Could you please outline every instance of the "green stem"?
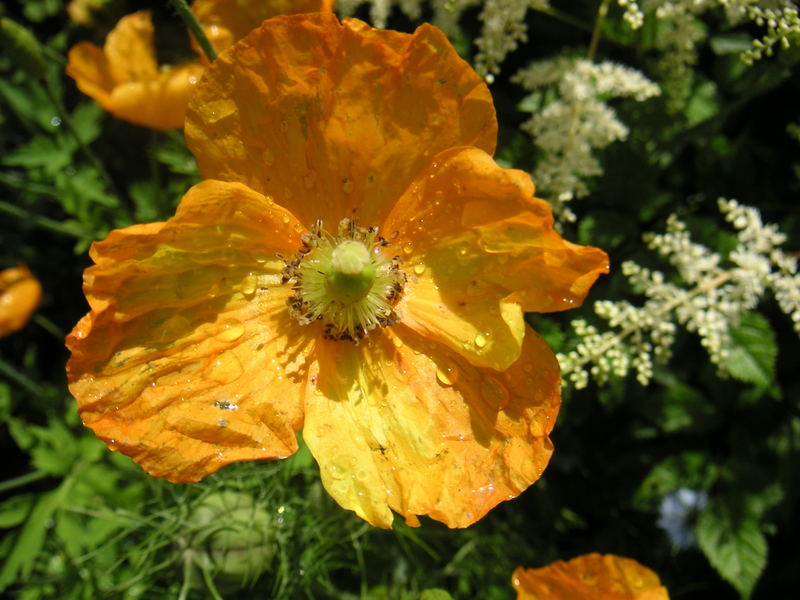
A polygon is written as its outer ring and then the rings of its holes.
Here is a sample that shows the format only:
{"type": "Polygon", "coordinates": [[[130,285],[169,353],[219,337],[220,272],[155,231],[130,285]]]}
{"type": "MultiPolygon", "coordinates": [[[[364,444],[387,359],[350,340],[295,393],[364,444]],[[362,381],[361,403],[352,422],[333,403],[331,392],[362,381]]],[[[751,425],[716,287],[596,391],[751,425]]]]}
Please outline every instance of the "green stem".
{"type": "Polygon", "coordinates": [[[43,196],[47,196],[58,199],[59,195],[55,188],[40,184],[27,181],[5,173],[0,173],[0,183],[14,189],[17,189],[43,196]]]}
{"type": "Polygon", "coordinates": [[[25,375],[21,373],[13,366],[1,359],[0,360],[0,374],[1,374],[13,380],[22,387],[26,389],[33,394],[44,398],[47,395],[44,389],[25,375]]]}
{"type": "Polygon", "coordinates": [[[32,319],[35,322],[62,342],[65,337],[65,332],[54,323],[43,315],[39,314],[35,314],[32,319]]]}
{"type": "Polygon", "coordinates": [[[74,125],[71,117],[68,113],[63,103],[54,91],[50,81],[48,80],[44,83],[44,88],[48,97],[58,112],[62,122],[78,144],[82,151],[97,170],[103,178],[111,191],[117,198],[122,199],[123,197],[119,192],[114,182],[97,156],[82,139],[74,125]]]}
{"type": "Polygon", "coordinates": [[[608,12],[610,0],[602,0],[602,2],[599,6],[589,47],[587,53],[587,59],[593,62],[595,57],[602,31],[602,27],[608,12]]]}
{"type": "Polygon", "coordinates": [[[45,478],[49,475],[42,471],[35,471],[10,479],[0,482],[0,493],[30,484],[31,483],[45,478]]]}
{"type": "Polygon", "coordinates": [[[170,2],[186,26],[198,42],[209,61],[214,61],[218,54],[208,38],[185,0],[170,0],[170,2]]]}
{"type": "Polygon", "coordinates": [[[585,31],[592,31],[592,26],[588,23],[580,19],[574,17],[568,13],[548,6],[543,7],[533,7],[534,11],[539,12],[560,21],[585,31]]]}
{"type": "Polygon", "coordinates": [[[37,215],[10,203],[0,200],[0,212],[4,212],[15,216],[25,220],[33,224],[60,234],[66,235],[80,239],[84,239],[92,237],[88,232],[74,226],[65,224],[47,217],[37,215]]]}

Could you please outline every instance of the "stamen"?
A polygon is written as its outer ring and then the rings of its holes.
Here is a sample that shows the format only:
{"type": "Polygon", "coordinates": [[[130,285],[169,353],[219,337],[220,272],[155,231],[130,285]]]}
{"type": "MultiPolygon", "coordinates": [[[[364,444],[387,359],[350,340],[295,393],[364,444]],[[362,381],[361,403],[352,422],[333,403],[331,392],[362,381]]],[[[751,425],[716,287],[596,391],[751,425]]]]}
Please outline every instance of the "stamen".
{"type": "Polygon", "coordinates": [[[387,259],[382,250],[391,244],[378,235],[378,227],[361,228],[355,219],[345,218],[340,221],[335,237],[324,230],[322,221],[316,221],[309,231],[301,236],[301,247],[291,259],[280,257],[286,263],[282,273],[282,283],[292,282],[294,293],[287,302],[292,315],[303,325],[322,320],[326,339],[349,340],[357,344],[371,329],[393,325],[399,319],[393,308],[403,291],[406,278],[399,268],[400,260],[397,256],[387,259]]]}

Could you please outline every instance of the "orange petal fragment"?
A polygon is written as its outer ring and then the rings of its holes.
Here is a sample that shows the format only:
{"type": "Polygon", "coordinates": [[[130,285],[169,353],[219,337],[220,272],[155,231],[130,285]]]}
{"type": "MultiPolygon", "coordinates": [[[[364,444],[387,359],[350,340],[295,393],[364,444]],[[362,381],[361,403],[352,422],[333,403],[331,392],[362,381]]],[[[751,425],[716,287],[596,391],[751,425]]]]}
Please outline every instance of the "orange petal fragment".
{"type": "Polygon", "coordinates": [[[661,584],[659,577],[651,570],[643,566],[634,560],[613,555],[604,555],[593,553],[577,557],[567,562],[559,561],[538,569],[524,569],[520,566],[513,572],[512,583],[518,594],[517,600],[669,600],[668,592],[661,584]]]}
{"type": "Polygon", "coordinates": [[[279,198],[306,226],[318,219],[334,224],[357,207],[359,220],[366,225],[379,224],[397,199],[436,153],[456,145],[473,145],[493,153],[497,128],[491,96],[483,80],[460,58],[440,30],[424,24],[411,35],[371,28],[357,20],[338,21],[332,13],[274,17],[214,60],[191,99],[186,124],[187,143],[205,177],[244,182],[253,189],[279,198]]]}
{"type": "Polygon", "coordinates": [[[153,28],[149,11],[140,11],[122,18],[114,29],[109,34],[103,49],[87,42],[80,43],[69,50],[67,72],[76,82],[77,87],[118,118],[147,127],[164,130],[182,127],[189,98],[203,71],[202,65],[198,62],[160,69],[156,61],[153,43],[153,28]]]}
{"type": "Polygon", "coordinates": [[[0,338],[8,335],[24,327],[30,319],[40,303],[42,292],[41,284],[24,265],[16,268],[11,268],[0,271],[0,338]]]}
{"type": "MultiPolygon", "coordinates": [[[[383,227],[384,232],[399,231],[398,239],[406,240],[405,263],[426,265],[427,276],[447,294],[445,306],[457,313],[457,298],[479,298],[486,293],[499,300],[518,302],[524,312],[548,312],[573,308],[581,304],[597,276],[608,271],[608,256],[600,249],[568,243],[554,230],[551,208],[547,203],[533,196],[534,188],[529,176],[522,171],[500,168],[489,155],[477,148],[454,148],[437,155],[393,208],[383,227]]],[[[425,328],[417,317],[413,286],[409,285],[406,313],[415,327],[425,328]]]]}
{"type": "Polygon", "coordinates": [[[302,424],[303,385],[310,344],[306,336],[299,336],[284,306],[291,290],[279,284],[282,262],[274,255],[299,243],[298,224],[290,213],[240,184],[206,181],[192,188],[183,199],[175,217],[166,222],[135,226],[111,232],[107,239],[92,246],[91,255],[96,264],[84,273],[84,290],[91,309],[66,339],[72,354],[67,366],[69,385],[84,423],[111,447],[138,461],[151,474],[177,482],[198,480],[230,462],[290,456],[296,449],[296,432],[302,424]]]}
{"type": "Polygon", "coordinates": [[[306,393],[304,439],[319,464],[324,486],[338,503],[374,525],[386,528],[392,526],[392,509],[404,517],[411,526],[418,525],[417,515],[427,515],[452,527],[466,527],[483,517],[489,510],[502,501],[515,497],[540,477],[553,451],[548,437],[560,406],[559,370],[552,352],[534,332],[528,329],[519,360],[503,373],[475,367],[443,345],[428,341],[399,324],[365,339],[359,346],[322,341],[317,347],[320,373],[311,378],[311,390],[306,393]]]}
{"type": "Polygon", "coordinates": [[[192,4],[192,11],[203,26],[206,34],[218,52],[223,51],[257,27],[266,19],[281,15],[317,12],[332,12],[334,0],[195,0],[192,4]]]}

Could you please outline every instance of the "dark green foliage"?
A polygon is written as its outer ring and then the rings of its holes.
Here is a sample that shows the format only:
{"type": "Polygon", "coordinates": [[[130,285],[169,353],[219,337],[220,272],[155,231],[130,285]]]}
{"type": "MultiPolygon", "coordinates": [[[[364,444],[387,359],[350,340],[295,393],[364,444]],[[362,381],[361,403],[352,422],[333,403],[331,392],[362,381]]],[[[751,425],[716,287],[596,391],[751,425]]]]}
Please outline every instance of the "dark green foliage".
{"type": "MultiPolygon", "coordinates": [[[[36,317],[25,329],[0,340],[0,450],[4,457],[0,493],[0,595],[23,599],[70,599],[330,598],[384,600],[511,599],[511,571],[595,551],[632,557],[659,573],[674,600],[795,597],[796,593],[800,453],[800,344],[789,320],[769,298],[735,325],[723,379],[693,334],[679,333],[670,362],[656,366],[653,383],[644,389],[631,377],[580,391],[568,390],[552,437],[557,451],[542,480],[514,500],[503,503],[468,530],[450,530],[428,519],[416,530],[397,519],[393,531],[375,530],[336,505],[322,488],[316,464],[305,446],[284,462],[235,464],[196,485],[174,485],[150,478],[127,457],[111,452],[81,424],[65,386],[63,336],[88,309],[79,287],[89,245],[115,228],[169,218],[186,190],[201,178],[179,132],[151,132],[113,118],[80,93],[62,71],[68,46],[84,38],[100,42],[108,27],[78,28],[66,20],[62,2],[38,0],[0,5],[0,15],[13,43],[0,57],[0,269],[25,262],[44,285],[44,299],[36,317]],[[678,549],[657,524],[665,498],[683,488],[707,494],[707,505],[687,514],[685,527],[695,535],[696,544],[678,549]]],[[[600,157],[606,173],[592,181],[590,197],[572,204],[578,223],[562,224],[566,238],[607,250],[613,271],[596,285],[589,298],[640,301],[617,268],[627,258],[657,269],[661,266],[641,242],[643,232],[662,230],[668,214],[678,213],[698,240],[725,256],[736,243],[721,222],[714,202],[721,195],[754,206],[788,235],[787,252],[797,252],[800,143],[787,132],[788,123],[800,123],[797,49],[745,68],[737,55],[750,44],[751,28],[730,28],[718,13],[710,13],[702,26],[710,31],[682,98],[613,102],[630,133],[627,142],[610,145],[600,157]]],[[[533,170],[537,159],[535,147],[517,126],[546,103],[545,92],[529,96],[507,79],[517,68],[567,50],[580,54],[590,38],[586,30],[538,13],[528,19],[530,41],[509,56],[493,88],[501,131],[497,159],[504,165],[533,170]]],[[[613,9],[597,57],[632,65],[655,79],[654,22],[633,33],[613,9]]],[[[556,351],[566,351],[580,342],[568,332],[571,318],[593,319],[589,302],[581,309],[558,315],[528,315],[528,320],[556,351]]],[[[108,26],[120,15],[146,5],[175,33],[183,28],[161,3],[117,2],[97,19],[108,26]]],[[[469,59],[479,27],[477,8],[464,14],[459,50],[469,59]]],[[[582,23],[592,24],[598,2],[550,2],[582,23]]],[[[178,55],[184,40],[176,35],[156,42],[178,55]]]]}

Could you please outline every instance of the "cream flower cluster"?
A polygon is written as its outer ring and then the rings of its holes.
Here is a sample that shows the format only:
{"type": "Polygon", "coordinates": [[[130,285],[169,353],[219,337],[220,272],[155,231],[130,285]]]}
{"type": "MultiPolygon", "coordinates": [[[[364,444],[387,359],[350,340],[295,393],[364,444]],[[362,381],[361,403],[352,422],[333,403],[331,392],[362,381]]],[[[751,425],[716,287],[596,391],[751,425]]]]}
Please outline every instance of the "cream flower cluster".
{"type": "Polygon", "coordinates": [[[573,59],[564,56],[533,63],[515,75],[513,81],[534,92],[546,88],[556,91],[557,97],[542,107],[521,127],[534,138],[535,145],[542,151],[542,157],[533,173],[539,191],[549,199],[562,220],[574,220],[574,216],[563,204],[569,201],[589,194],[586,179],[603,174],[602,167],[593,152],[627,137],[628,129],[618,118],[616,113],[604,99],[629,97],[641,102],[660,93],[659,87],[637,71],[611,62],[594,63],[585,59],[573,59]]]}
{"type": "Polygon", "coordinates": [[[665,233],[644,236],[648,247],[656,251],[674,267],[681,283],[673,283],[662,272],[644,268],[632,262],[623,263],[622,269],[635,291],[647,298],[641,307],[626,301],[599,301],[594,304],[595,313],[608,323],[609,330],[604,332],[582,320],[572,321],[573,331],[580,341],[574,350],[558,356],[564,378],[579,389],[587,385],[591,376],[598,384],[604,384],[612,376],[623,377],[633,368],[640,384],[646,385],[652,377],[653,360],[667,361],[678,325],[698,335],[712,362],[723,372],[731,343],[731,330],[745,313],[754,310],[761,299],[771,290],[781,310],[792,318],[796,332],[800,335],[800,276],[795,258],[779,249],[787,239],[775,225],[763,223],[757,210],[722,198],[718,203],[721,212],[737,232],[737,247],[724,259],[711,249],[692,241],[684,223],[673,216],[669,218],[665,233]]]}

